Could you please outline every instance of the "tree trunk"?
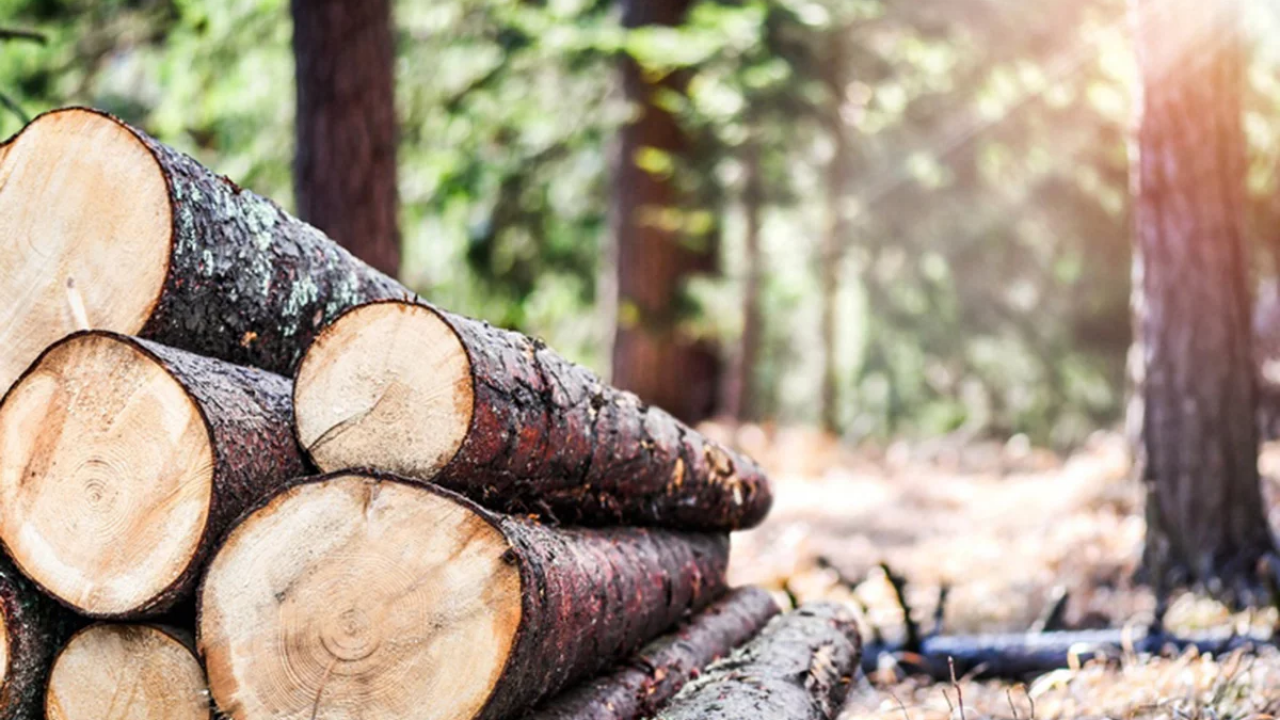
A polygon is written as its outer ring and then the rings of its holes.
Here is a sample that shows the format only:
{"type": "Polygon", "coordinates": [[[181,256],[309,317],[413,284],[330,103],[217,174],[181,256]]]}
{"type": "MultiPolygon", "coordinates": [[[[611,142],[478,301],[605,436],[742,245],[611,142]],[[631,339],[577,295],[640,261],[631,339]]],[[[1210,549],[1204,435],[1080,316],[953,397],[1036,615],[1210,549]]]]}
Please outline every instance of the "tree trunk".
{"type": "Polygon", "coordinates": [[[73,331],[93,327],[130,334],[237,363],[288,373],[319,327],[350,306],[366,300],[411,295],[401,285],[365,265],[310,226],[288,215],[272,202],[245,190],[109,115],[83,108],[44,113],[0,149],[0,172],[6,190],[0,198],[0,238],[4,238],[7,271],[0,274],[0,294],[14,300],[0,318],[0,340],[8,348],[0,362],[0,387],[6,388],[47,345],[73,331]]]}
{"type": "Polygon", "coordinates": [[[821,424],[829,433],[840,432],[840,410],[841,404],[837,349],[838,320],[836,306],[839,289],[839,273],[849,232],[849,219],[845,207],[849,200],[851,156],[846,125],[841,114],[846,93],[845,67],[846,58],[844,28],[837,28],[829,34],[829,58],[825,79],[830,104],[828,127],[833,151],[827,169],[826,227],[819,254],[819,287],[821,307],[822,377],[820,401],[821,424]]]}
{"type": "Polygon", "coordinates": [[[394,46],[390,0],[291,0],[297,100],[294,184],[299,214],[373,267],[394,277],[398,272],[400,260],[396,163],[397,135],[394,89],[394,46]]]}
{"type": "Polygon", "coordinates": [[[16,569],[6,557],[0,556],[0,674],[0,720],[26,720],[42,717],[45,688],[54,656],[79,623],[72,614],[44,595],[16,569]]]}
{"type": "Polygon", "coordinates": [[[1238,9],[1234,2],[1201,3],[1194,0],[1134,0],[1143,88],[1137,172],[1137,255],[1134,292],[1144,370],[1139,389],[1144,404],[1137,455],[1139,472],[1147,488],[1147,534],[1143,565],[1159,591],[1184,582],[1200,585],[1227,598],[1249,601],[1258,561],[1273,549],[1257,471],[1256,381],[1252,365],[1249,277],[1242,227],[1245,140],[1243,136],[1240,99],[1243,65],[1238,9]]]}
{"type": "Polygon", "coordinates": [[[443,488],[391,478],[343,473],[303,481],[249,514],[230,534],[211,565],[200,597],[200,646],[207,663],[212,694],[219,707],[234,719],[411,717],[430,705],[433,717],[505,719],[623,657],[724,594],[728,547],[727,537],[629,529],[556,530],[521,517],[495,515],[443,488]]]}
{"type": "Polygon", "coordinates": [[[688,682],[699,674],[711,663],[723,657],[756,634],[779,610],[769,593],[759,588],[747,587],[736,590],[716,604],[709,607],[675,632],[652,642],[615,671],[586,682],[555,698],[525,720],[639,720],[650,717],[688,682]]]}
{"type": "Polygon", "coordinates": [[[709,440],[660,409],[640,403],[634,395],[614,389],[535,340],[420,303],[377,302],[355,308],[323,330],[300,364],[295,383],[295,419],[298,439],[322,471],[365,466],[437,483],[503,511],[543,514],[562,522],[593,525],[632,524],[703,530],[730,530],[749,527],[761,521],[772,503],[768,479],[753,461],[709,440]]]}
{"type": "Polygon", "coordinates": [[[249,506],[278,490],[288,479],[304,474],[306,465],[290,430],[290,382],[279,376],[102,330],[74,334],[50,347],[14,386],[0,407],[0,535],[19,566],[49,593],[85,616],[119,618],[161,614],[192,594],[209,551],[232,521],[249,506]]]}
{"type": "Polygon", "coordinates": [[[59,653],[52,670],[45,704],[48,720],[113,720],[117,718],[154,718],[168,720],[210,720],[211,710],[203,669],[195,654],[192,639],[181,630],[154,625],[95,624],[77,633],[59,653]]]}
{"type": "MultiPolygon", "coordinates": [[[[715,346],[707,340],[691,337],[686,327],[684,292],[690,278],[719,271],[715,235],[697,232],[692,221],[693,195],[678,179],[682,161],[690,157],[692,143],[675,116],[661,105],[662,93],[686,93],[688,76],[677,71],[656,82],[648,79],[635,59],[621,58],[622,85],[627,99],[637,107],[637,117],[621,128],[613,172],[612,219],[617,256],[618,283],[617,322],[612,361],[613,382],[690,424],[707,418],[714,413],[721,369],[715,346]],[[668,169],[641,166],[646,157],[671,165],[668,169]]],[[[691,4],[690,0],[620,0],[624,27],[680,26],[691,4]]]]}
{"type": "Polygon", "coordinates": [[[757,420],[759,413],[759,400],[756,389],[758,365],[763,336],[761,241],[761,226],[764,201],[764,192],[759,145],[749,140],[744,149],[742,159],[745,177],[741,200],[745,217],[744,250],[745,269],[742,296],[743,323],[739,347],[728,390],[725,394],[725,412],[741,422],[757,420]]]}
{"type": "Polygon", "coordinates": [[[706,673],[688,685],[657,715],[655,720],[739,720],[743,718],[768,718],[772,720],[830,720],[838,714],[858,666],[860,654],[860,640],[856,624],[845,608],[832,603],[814,603],[773,619],[757,637],[724,659],[711,665],[706,673]]]}

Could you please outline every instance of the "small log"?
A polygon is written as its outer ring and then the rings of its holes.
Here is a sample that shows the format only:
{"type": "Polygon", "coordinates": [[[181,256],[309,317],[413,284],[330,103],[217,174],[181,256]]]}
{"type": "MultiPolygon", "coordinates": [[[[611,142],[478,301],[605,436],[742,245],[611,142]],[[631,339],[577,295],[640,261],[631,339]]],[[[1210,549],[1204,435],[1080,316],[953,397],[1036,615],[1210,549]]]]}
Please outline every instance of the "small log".
{"type": "Polygon", "coordinates": [[[585,368],[570,363],[538,341],[420,303],[387,300],[355,307],[323,330],[300,363],[295,382],[295,421],[299,440],[322,471],[363,466],[437,483],[500,511],[539,514],[573,525],[654,525],[693,530],[725,531],[753,526],[762,520],[772,503],[768,479],[754,462],[709,440],[660,409],[642,404],[634,395],[610,387],[585,368]]]}
{"type": "Polygon", "coordinates": [[[167,611],[191,595],[207,555],[234,517],[305,471],[306,466],[290,430],[290,382],[282,377],[105,331],[75,333],[49,347],[11,389],[0,405],[0,536],[23,571],[50,594],[84,615],[102,618],[153,616],[167,611]]]}
{"type": "Polygon", "coordinates": [[[46,345],[77,329],[96,328],[121,332],[242,364],[288,374],[319,327],[349,306],[367,300],[410,295],[402,286],[359,262],[316,229],[286,214],[275,203],[249,192],[110,115],[81,107],[43,113],[0,148],[0,174],[5,188],[0,198],[0,243],[6,262],[0,277],[0,295],[8,300],[0,314],[0,391],[7,388],[46,345]]]}
{"type": "Polygon", "coordinates": [[[55,654],[79,623],[72,614],[44,595],[5,557],[0,556],[0,720],[28,720],[41,716],[48,676],[55,654]]]}
{"type": "Polygon", "coordinates": [[[839,711],[859,662],[860,638],[852,615],[842,606],[829,603],[812,603],[773,619],[757,637],[724,659],[712,665],[705,674],[685,687],[657,716],[655,720],[739,720],[745,718],[768,718],[772,720],[831,720],[839,711]]]}
{"type": "Polygon", "coordinates": [[[122,718],[151,718],[167,720],[209,720],[212,714],[204,672],[195,654],[191,638],[181,630],[153,625],[94,624],[75,634],[58,655],[50,675],[45,707],[47,720],[97,720],[122,718]]]}
{"type": "Polygon", "coordinates": [[[675,632],[655,640],[616,670],[585,682],[550,701],[525,720],[638,720],[652,716],[668,700],[711,663],[723,657],[756,634],[779,610],[768,592],[756,587],[739,588],[705,610],[675,632]]]}
{"type": "Polygon", "coordinates": [[[220,710],[236,720],[325,718],[329,720],[417,717],[457,720],[509,718],[631,652],[724,594],[728,547],[727,537],[635,529],[579,530],[549,528],[526,518],[496,515],[443,488],[384,476],[342,473],[303,480],[245,516],[230,533],[210,565],[199,599],[199,647],[206,660],[212,696],[220,710]]]}

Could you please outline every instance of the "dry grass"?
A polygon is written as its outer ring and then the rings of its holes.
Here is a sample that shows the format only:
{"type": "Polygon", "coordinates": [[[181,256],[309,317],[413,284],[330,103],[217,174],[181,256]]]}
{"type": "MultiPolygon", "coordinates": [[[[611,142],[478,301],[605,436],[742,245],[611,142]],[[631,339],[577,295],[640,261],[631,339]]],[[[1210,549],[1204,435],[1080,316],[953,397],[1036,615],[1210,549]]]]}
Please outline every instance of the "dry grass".
{"type": "MultiPolygon", "coordinates": [[[[866,630],[874,626],[891,639],[902,634],[902,613],[878,564],[882,561],[909,580],[908,599],[923,630],[930,630],[940,586],[950,586],[944,626],[947,633],[1026,630],[1064,588],[1070,593],[1066,620],[1072,628],[1102,627],[1150,621],[1154,601],[1149,592],[1130,583],[1143,533],[1138,489],[1128,480],[1129,462],[1122,438],[1101,432],[1072,457],[1063,459],[1015,441],[1004,445],[938,442],[853,452],[811,432],[783,431],[769,437],[757,428],[742,428],[734,439],[769,467],[776,482],[776,509],[765,526],[735,537],[732,579],[789,592],[800,600],[836,597],[865,607],[866,630]]],[[[1045,718],[1082,717],[1255,718],[1280,712],[1280,653],[1265,653],[1257,656],[1153,658],[1129,657],[1111,666],[1101,663],[1046,675],[1027,687],[987,682],[960,681],[966,720],[984,717],[1019,718],[1045,718]]],[[[962,716],[955,688],[890,675],[873,683],[863,678],[853,692],[842,719],[928,720],[962,716]]],[[[1184,596],[1172,606],[1167,622],[1178,629],[1232,626],[1272,627],[1277,619],[1272,612],[1233,616],[1215,602],[1184,596]]],[[[1262,464],[1272,498],[1280,471],[1280,445],[1265,450],[1262,464]]]]}

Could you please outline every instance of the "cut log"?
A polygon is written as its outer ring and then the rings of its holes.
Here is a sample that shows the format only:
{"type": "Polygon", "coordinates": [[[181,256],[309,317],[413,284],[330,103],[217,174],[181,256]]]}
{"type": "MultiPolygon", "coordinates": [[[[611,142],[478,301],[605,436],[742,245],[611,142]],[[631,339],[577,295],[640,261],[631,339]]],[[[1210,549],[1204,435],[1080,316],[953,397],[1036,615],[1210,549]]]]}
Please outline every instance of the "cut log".
{"type": "Polygon", "coordinates": [[[49,671],[56,652],[79,624],[72,614],[44,595],[13,566],[7,558],[0,557],[0,720],[28,720],[41,716],[49,671]]]}
{"type": "Polygon", "coordinates": [[[283,377],[104,331],[88,331],[71,335],[48,348],[11,389],[0,406],[0,536],[25,574],[68,606],[91,617],[136,617],[160,614],[191,594],[207,554],[235,516],[305,472],[306,466],[290,429],[290,383],[283,377]]]}
{"type": "Polygon", "coordinates": [[[241,188],[115,118],[96,111],[76,108],[43,113],[0,149],[0,242],[6,261],[0,269],[0,345],[0,390],[7,388],[45,346],[74,330],[88,328],[114,330],[242,364],[288,373],[318,328],[345,308],[364,300],[406,296],[405,288],[364,265],[312,227],[284,213],[276,204],[241,188]]]}
{"type": "Polygon", "coordinates": [[[332,720],[508,718],[629,653],[724,594],[728,548],[727,537],[638,529],[584,530],[552,529],[525,518],[496,515],[445,489],[391,478],[345,473],[304,480],[247,515],[229,535],[211,563],[199,597],[199,647],[206,660],[212,696],[220,710],[235,719],[332,720]]]}
{"type": "Polygon", "coordinates": [[[675,632],[655,640],[617,669],[580,685],[558,696],[529,716],[525,720],[638,720],[652,716],[667,701],[711,663],[725,656],[756,634],[779,610],[768,592],[756,587],[740,588],[705,610],[675,632]]]}
{"type": "Polygon", "coordinates": [[[722,531],[749,527],[761,521],[772,503],[768,479],[754,462],[705,438],[660,409],[644,405],[635,396],[610,387],[585,368],[570,363],[536,340],[415,302],[385,301],[355,307],[323,330],[300,363],[295,382],[295,419],[299,440],[322,471],[361,466],[438,483],[499,511],[537,513],[565,523],[595,525],[656,525],[682,529],[722,531]]]}
{"type": "Polygon", "coordinates": [[[209,720],[212,713],[203,669],[195,655],[191,639],[182,631],[155,625],[95,624],[77,633],[58,655],[51,672],[45,706],[47,720],[209,720]]]}
{"type": "Polygon", "coordinates": [[[772,720],[831,720],[839,711],[859,662],[860,638],[852,616],[842,606],[826,603],[814,603],[773,619],[757,637],[725,659],[713,664],[703,676],[687,685],[657,716],[657,720],[739,720],[743,718],[768,718],[772,720]]]}

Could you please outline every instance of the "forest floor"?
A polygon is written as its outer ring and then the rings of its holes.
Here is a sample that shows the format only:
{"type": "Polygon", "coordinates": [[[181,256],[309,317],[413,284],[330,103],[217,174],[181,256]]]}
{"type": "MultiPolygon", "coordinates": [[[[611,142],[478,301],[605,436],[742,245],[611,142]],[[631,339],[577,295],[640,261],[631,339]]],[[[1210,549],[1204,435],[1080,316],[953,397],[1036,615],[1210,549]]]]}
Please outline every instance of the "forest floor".
{"type": "MultiPolygon", "coordinates": [[[[930,632],[942,585],[949,586],[942,631],[949,634],[1026,631],[1064,590],[1069,594],[1065,621],[1070,630],[1150,623],[1155,602],[1150,592],[1130,582],[1140,549],[1143,529],[1139,489],[1129,479],[1129,459],[1121,436],[1101,432],[1066,459],[1015,440],[1003,445],[943,440],[853,451],[810,431],[771,432],[745,427],[733,439],[768,467],[775,482],[776,504],[767,523],[736,537],[731,575],[736,583],[757,583],[804,600],[822,598],[853,600],[865,609],[865,632],[873,625],[889,639],[902,635],[902,610],[879,564],[908,579],[907,600],[924,632],[930,632]]],[[[1253,656],[1149,658],[1127,657],[1118,664],[1095,663],[1047,674],[1026,685],[961,679],[957,686],[900,677],[890,668],[857,682],[841,720],[868,718],[891,720],[1102,717],[1115,718],[1269,718],[1280,713],[1280,653],[1269,651],[1253,656]]],[[[1275,627],[1274,611],[1232,615],[1218,603],[1185,594],[1174,602],[1165,621],[1174,630],[1275,627]]],[[[1280,444],[1265,448],[1262,461],[1268,498],[1280,497],[1280,444]]],[[[1273,521],[1280,525],[1280,506],[1273,502],[1273,521]]]]}

